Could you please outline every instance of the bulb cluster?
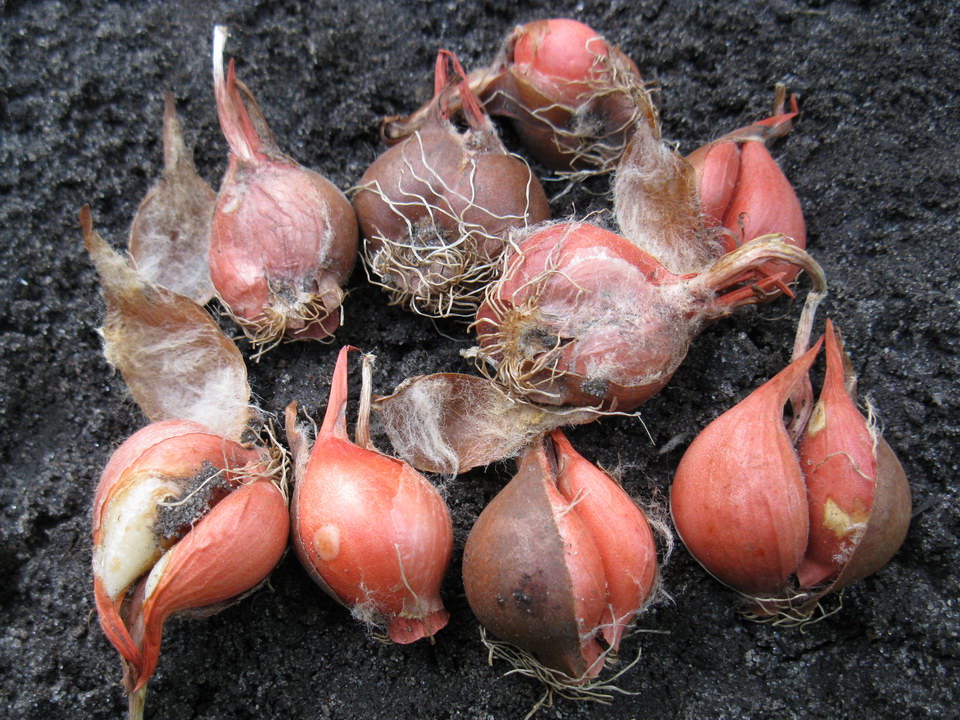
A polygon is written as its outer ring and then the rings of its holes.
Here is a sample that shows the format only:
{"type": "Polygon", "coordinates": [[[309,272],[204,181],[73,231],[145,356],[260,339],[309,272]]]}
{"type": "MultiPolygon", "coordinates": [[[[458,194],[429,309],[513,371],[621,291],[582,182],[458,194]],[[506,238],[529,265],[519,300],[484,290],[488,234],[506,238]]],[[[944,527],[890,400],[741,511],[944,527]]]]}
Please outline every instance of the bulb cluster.
{"type": "Polygon", "coordinates": [[[252,94],[224,58],[226,28],[214,29],[212,61],[216,111],[231,152],[218,193],[201,181],[185,148],[172,98],[165,99],[163,176],[142,202],[129,233],[130,263],[94,233],[89,208],[80,212],[84,241],[100,276],[107,307],[104,355],[118,369],[150,423],[119,446],[102,474],[93,504],[94,594],[102,628],[121,656],[132,718],[142,718],[144,690],[157,665],[164,621],[174,614],[212,613],[256,588],[280,560],[289,539],[306,571],[326,593],[384,638],[399,644],[434,638],[451,620],[440,594],[453,551],[453,525],[446,499],[421,472],[455,474],[515,457],[518,471],[478,516],[463,549],[463,586],[490,652],[546,684],[547,696],[604,699],[603,668],[614,665],[632,623],[657,596],[661,575],[653,529],[662,529],[612,476],[578,454],[560,428],[633,411],[667,386],[702,328],[744,306],[793,295],[803,272],[811,281],[791,365],[704,429],[682,457],[671,491],[672,518],[685,545],[710,573],[748,598],[752,617],[805,622],[826,595],[881,568],[901,546],[909,523],[910,489],[894,453],[856,405],[855,381],[838,332],[828,320],[824,339],[807,349],[816,307],[826,291],[825,273],[806,251],[806,229],[797,195],[766,146],[791,130],[799,105],[778,87],[773,116],[725,135],[683,158],[661,135],[657,110],[634,62],[589,27],[571,19],[530,22],[511,31],[489,66],[468,73],[450,50],[438,51],[432,100],[409,116],[385,118],[381,130],[388,147],[347,195],[282,152],[252,94]],[[425,316],[466,318],[478,345],[462,353],[475,361],[479,376],[451,373],[410,377],[388,396],[373,395],[371,355],[364,356],[358,420],[352,439],[347,428],[349,346],[339,350],[323,424],[312,440],[292,402],[285,414],[288,451],[280,446],[262,412],[253,407],[243,356],[201,305],[216,297],[247,337],[255,360],[284,340],[329,340],[342,323],[346,284],[358,257],[392,302],[425,316]],[[531,155],[565,182],[614,171],[612,211],[619,231],[574,218],[552,221],[546,193],[526,161],[506,149],[490,116],[506,117],[531,155]],[[824,346],[826,377],[815,405],[808,374],[824,346]],[[370,422],[375,411],[398,458],[373,445],[370,422]]]}

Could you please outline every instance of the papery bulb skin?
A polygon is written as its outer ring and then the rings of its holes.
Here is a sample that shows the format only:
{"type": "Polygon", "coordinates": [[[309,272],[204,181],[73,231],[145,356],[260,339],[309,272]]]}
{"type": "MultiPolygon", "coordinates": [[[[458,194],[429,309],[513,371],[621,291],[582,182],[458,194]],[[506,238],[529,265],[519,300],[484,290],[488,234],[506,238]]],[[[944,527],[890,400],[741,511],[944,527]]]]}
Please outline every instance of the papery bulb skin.
{"type": "Polygon", "coordinates": [[[391,444],[399,456],[421,471],[452,475],[464,473],[475,467],[484,466],[516,456],[539,436],[558,427],[588,423],[597,420],[596,412],[589,410],[556,409],[513,400],[486,378],[458,373],[438,373],[407,378],[388,396],[379,396],[373,404],[391,444]]]}
{"type": "MultiPolygon", "coordinates": [[[[801,205],[793,187],[767,148],[767,144],[789,132],[798,111],[794,96],[790,112],[783,112],[785,97],[779,89],[773,116],[730,133],[697,149],[686,158],[694,170],[704,222],[708,227],[721,230],[720,242],[728,252],[748,241],[765,235],[778,234],[785,236],[791,244],[802,249],[806,247],[806,227],[801,205]]],[[[787,285],[796,278],[798,270],[781,262],[772,261],[758,269],[758,273],[768,276],[782,273],[781,281],[787,285]]],[[[772,293],[769,299],[774,299],[779,293],[772,293]]]]}
{"type": "Polygon", "coordinates": [[[224,77],[222,54],[225,30],[217,27],[214,37],[214,84],[221,127],[230,147],[230,163],[221,185],[214,214],[209,255],[211,278],[220,298],[260,352],[276,344],[284,335],[290,339],[322,339],[330,336],[339,325],[344,285],[356,262],[358,235],[356,216],[346,196],[324,177],[303,167],[279,151],[263,117],[248,90],[236,79],[233,61],[224,77]]]}
{"type": "Polygon", "coordinates": [[[557,488],[589,530],[600,554],[606,582],[607,604],[599,630],[612,652],[617,652],[621,640],[636,614],[642,610],[650,598],[658,579],[658,570],[655,541],[647,517],[614,479],[576,452],[561,431],[555,430],[550,434],[556,454],[557,472],[557,488]]]}
{"type": "Polygon", "coordinates": [[[696,304],[695,298],[683,296],[681,280],[645,253],[617,235],[586,223],[561,223],[541,228],[520,241],[519,251],[509,257],[502,279],[491,285],[474,324],[478,340],[481,372],[490,373],[488,360],[496,364],[495,380],[516,397],[545,404],[632,410],[654,395],[668,382],[686,354],[699,320],[688,313],[696,304]]]}
{"type": "Polygon", "coordinates": [[[150,424],[126,440],[113,455],[102,475],[94,501],[93,528],[95,598],[102,628],[128,665],[125,682],[130,693],[145,686],[156,664],[163,621],[172,613],[222,603],[256,586],[280,559],[289,530],[285,498],[273,483],[264,450],[248,448],[189,421],[169,420],[150,424]]]}
{"type": "Polygon", "coordinates": [[[190,298],[199,305],[209,302],[215,294],[210,278],[208,260],[210,229],[216,196],[210,185],[200,178],[196,170],[191,152],[185,147],[180,122],[171,93],[166,92],[163,126],[164,167],[162,177],[150,190],[141,202],[130,228],[128,247],[140,274],[148,281],[190,298]]]}
{"type": "Polygon", "coordinates": [[[589,528],[556,486],[556,473],[542,441],[534,443],[519,461],[517,474],[480,514],[466,542],[463,557],[463,579],[468,602],[479,621],[497,637],[533,654],[544,667],[565,674],[567,681],[574,684],[596,676],[603,667],[603,649],[597,639],[597,629],[607,611],[603,559],[589,528]]]}
{"type": "Polygon", "coordinates": [[[209,313],[189,298],[146,281],[128,259],[112,249],[94,229],[89,205],[79,212],[85,245],[98,272],[107,310],[100,333],[104,341],[104,357],[120,371],[131,394],[145,415],[153,422],[175,419],[194,421],[216,434],[236,440],[242,436],[253,417],[245,362],[234,342],[226,336],[209,313]]]}
{"type": "MultiPolygon", "coordinates": [[[[346,432],[345,414],[347,398],[347,355],[349,348],[343,348],[338,358],[325,420],[309,459],[298,474],[292,501],[292,541],[301,562],[321,587],[365,622],[386,626],[389,639],[399,644],[433,636],[446,625],[450,614],[444,609],[439,591],[452,551],[452,521],[445,502],[434,486],[406,463],[350,442],[346,432]]],[[[288,418],[288,432],[293,446],[302,444],[295,434],[288,418]]]]}
{"type": "Polygon", "coordinates": [[[742,401],[709,424],[690,445],[679,464],[671,490],[671,510],[678,534],[695,559],[718,580],[748,596],[775,596],[787,589],[789,579],[803,559],[809,532],[809,523],[805,485],[798,458],[783,421],[783,406],[795,387],[805,378],[821,346],[822,340],[742,401]]]}
{"type": "Polygon", "coordinates": [[[843,576],[846,582],[868,575],[886,563],[902,543],[909,523],[910,507],[909,488],[901,466],[887,445],[859,411],[847,387],[845,368],[848,364],[837,332],[828,319],[826,331],[827,368],[820,396],[798,447],[801,464],[806,477],[810,517],[810,535],[806,554],[797,572],[800,587],[806,588],[836,579],[852,560],[854,566],[843,576]],[[858,546],[866,536],[868,527],[872,527],[876,550],[865,548],[855,555],[858,546]],[[883,493],[884,517],[873,517],[875,498],[883,493]]]}
{"type": "Polygon", "coordinates": [[[465,82],[460,84],[461,110],[469,127],[462,132],[454,126],[445,99],[457,85],[447,79],[446,63],[451,60],[462,75],[463,70],[453,54],[442,50],[437,61],[437,91],[432,108],[422,127],[377,158],[360,180],[353,202],[365,240],[364,251],[368,267],[391,296],[391,301],[430,316],[472,316],[486,284],[496,276],[507,233],[512,229],[538,223],[550,218],[549,203],[539,182],[522,159],[507,152],[488,116],[482,111],[465,82]]]}
{"type": "Polygon", "coordinates": [[[659,127],[640,122],[632,135],[617,169],[614,184],[614,211],[622,235],[674,273],[683,274],[704,271],[721,253],[721,248],[703,226],[694,170],[673,148],[661,140],[659,127]]]}

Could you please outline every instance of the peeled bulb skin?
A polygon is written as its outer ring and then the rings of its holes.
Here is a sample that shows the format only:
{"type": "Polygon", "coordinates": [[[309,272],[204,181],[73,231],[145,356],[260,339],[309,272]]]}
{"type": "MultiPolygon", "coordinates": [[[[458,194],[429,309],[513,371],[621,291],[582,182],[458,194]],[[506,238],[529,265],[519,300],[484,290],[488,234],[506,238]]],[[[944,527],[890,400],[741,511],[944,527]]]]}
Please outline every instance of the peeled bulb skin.
{"type": "Polygon", "coordinates": [[[845,356],[837,333],[828,320],[826,335],[827,369],[819,399],[798,448],[801,464],[806,477],[810,511],[810,536],[805,558],[796,572],[801,587],[810,587],[843,576],[845,583],[870,574],[884,565],[902,544],[909,522],[910,496],[905,474],[894,454],[858,410],[845,383],[845,356]]]}
{"type": "Polygon", "coordinates": [[[820,347],[820,342],[745,399],[709,424],[695,439],[680,461],[671,490],[671,509],[676,529],[691,554],[718,580],[748,596],[776,595],[783,590],[805,554],[809,529],[806,489],[795,451],[783,422],[783,407],[790,393],[808,372],[820,347]]]}
{"type": "Polygon", "coordinates": [[[128,665],[124,683],[132,694],[145,686],[156,664],[163,622],[172,613],[220,604],[254,587],[266,577],[282,556],[288,533],[288,514],[284,497],[265,472],[261,450],[248,449],[190,421],[171,420],[154,423],[134,434],[118,448],[105,468],[95,497],[93,526],[95,598],[102,628],[128,665]]]}
{"type": "MultiPolygon", "coordinates": [[[[304,567],[325,591],[352,610],[357,618],[377,625],[385,624],[391,641],[406,644],[433,635],[445,626],[449,618],[438,593],[452,552],[452,521],[444,499],[424,477],[404,462],[352,443],[346,433],[347,367],[348,348],[343,348],[339,355],[325,421],[308,460],[298,476],[292,502],[292,543],[304,567]]],[[[293,446],[303,445],[292,426],[293,412],[288,409],[288,432],[293,446]]]]}
{"type": "Polygon", "coordinates": [[[143,199],[131,225],[128,243],[131,256],[135,259],[138,270],[145,279],[188,297],[201,306],[212,300],[215,291],[210,280],[207,260],[210,236],[210,227],[216,196],[212,189],[197,173],[191,153],[184,144],[180,123],[171,93],[166,92],[163,126],[164,167],[162,176],[143,199]]]}
{"type": "Polygon", "coordinates": [[[642,250],[652,256],[673,273],[682,274],[700,272],[707,268],[721,252],[711,235],[705,231],[697,197],[695,171],[671,146],[662,140],[659,125],[640,122],[636,127],[617,167],[613,191],[615,216],[622,235],[642,250]]]}
{"type": "Polygon", "coordinates": [[[191,420],[224,437],[239,439],[251,422],[250,393],[245,362],[239,350],[204,309],[186,297],[146,281],[128,260],[115,251],[93,228],[92,213],[87,205],[80,213],[85,245],[98,272],[107,310],[100,333],[104,341],[104,357],[120,371],[131,394],[145,415],[153,422],[165,420],[191,420]]]}
{"type": "Polygon", "coordinates": [[[286,336],[292,339],[324,339],[339,326],[342,289],[356,261],[358,234],[356,218],[349,201],[332,183],[281,153],[249,90],[236,79],[233,61],[225,77],[222,52],[227,30],[217,26],[214,35],[214,85],[221,128],[230,146],[230,163],[220,189],[214,213],[209,254],[211,278],[221,300],[261,353],[286,336]]]}

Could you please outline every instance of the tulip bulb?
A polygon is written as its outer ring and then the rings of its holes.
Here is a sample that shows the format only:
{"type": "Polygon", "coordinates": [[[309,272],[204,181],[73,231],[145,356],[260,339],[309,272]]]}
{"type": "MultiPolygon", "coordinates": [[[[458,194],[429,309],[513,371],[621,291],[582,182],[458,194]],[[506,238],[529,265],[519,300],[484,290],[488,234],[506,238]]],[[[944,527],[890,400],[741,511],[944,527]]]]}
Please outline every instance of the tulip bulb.
{"type": "MultiPolygon", "coordinates": [[[[724,250],[728,252],[748,241],[768,234],[781,234],[798,248],[806,248],[806,228],[801,206],[794,189],[768,150],[766,145],[791,131],[793,120],[799,113],[795,96],[791,97],[791,111],[785,112],[785,88],[778,84],[773,116],[727,134],[697,149],[685,159],[693,168],[705,224],[716,231],[724,250]]],[[[779,262],[772,261],[757,270],[758,277],[781,275],[780,283],[788,284],[796,278],[797,271],[779,262]]],[[[768,299],[773,299],[780,293],[772,292],[768,299]]]]}
{"type": "Polygon", "coordinates": [[[512,658],[522,671],[536,676],[561,693],[577,695],[577,687],[587,693],[608,660],[612,662],[626,628],[651,597],[658,574],[653,536],[644,514],[611,478],[578,455],[558,430],[548,439],[542,437],[531,445],[519,461],[517,474],[480,514],[465,544],[463,560],[463,579],[469,605],[483,626],[501,640],[523,651],[500,654],[512,658]]]}
{"type": "Polygon", "coordinates": [[[754,268],[774,257],[807,269],[816,287],[826,286],[821,268],[804,252],[775,238],[758,239],[723,257],[705,271],[695,275],[675,275],[655,258],[624,238],[589,223],[562,222],[532,229],[517,239],[517,248],[506,255],[502,277],[489,286],[473,325],[480,346],[467,353],[477,361],[477,367],[515,399],[549,405],[597,408],[606,411],[630,411],[664,388],[685,357],[692,340],[709,321],[732,313],[737,307],[761,300],[767,284],[744,284],[754,268]]]}
{"type": "MultiPolygon", "coordinates": [[[[631,59],[588,26],[571,19],[556,18],[535,21],[516,27],[506,38],[490,66],[472,73],[468,76],[469,90],[480,99],[488,113],[509,118],[530,153],[546,166],[564,176],[573,177],[610,172],[615,168],[630,136],[639,123],[656,124],[656,113],[638,69],[631,59]]],[[[385,119],[383,137],[395,142],[409,135],[425,123],[429,113],[427,106],[407,117],[385,119]]],[[[456,107],[459,99],[455,97],[450,100],[450,107],[456,107]]]]}
{"type": "Polygon", "coordinates": [[[369,376],[365,376],[365,391],[357,433],[359,444],[349,440],[345,418],[348,395],[347,364],[349,346],[339,353],[324,421],[311,452],[296,422],[296,403],[287,408],[287,433],[296,461],[296,482],[292,502],[292,543],[304,567],[324,590],[369,625],[385,626],[390,641],[408,644],[424,637],[433,637],[450,619],[438,592],[452,553],[452,521],[445,502],[434,486],[408,464],[373,450],[366,427],[369,414],[369,376]]]}
{"type": "Polygon", "coordinates": [[[289,530],[286,498],[273,479],[279,470],[265,450],[243,446],[188,420],[168,420],[150,424],[126,440],[116,451],[103,472],[95,497],[93,523],[93,568],[96,605],[104,632],[124,659],[124,684],[131,697],[131,708],[153,674],[159,654],[163,624],[170,614],[216,608],[261,584],[283,555],[289,530]]]}
{"type": "Polygon", "coordinates": [[[803,558],[809,532],[805,482],[795,452],[782,418],[784,404],[811,367],[820,348],[818,344],[705,428],[686,451],[678,467],[671,491],[671,508],[677,532],[693,556],[720,581],[748,595],[775,594],[782,589],[803,558]]]}
{"type": "Polygon", "coordinates": [[[887,563],[905,539],[912,504],[906,476],[891,449],[853,403],[854,380],[838,334],[828,320],[825,339],[827,369],[820,396],[796,443],[783,424],[782,408],[788,397],[803,383],[824,339],[744,400],[708,425],[689,447],[678,467],[671,492],[671,507],[678,533],[693,556],[716,578],[745,595],[752,605],[751,616],[805,623],[817,610],[822,597],[874,572],[887,563]]]}
{"type": "Polygon", "coordinates": [[[549,219],[549,207],[543,188],[522,159],[507,152],[492,123],[461,78],[466,74],[455,55],[444,49],[438,54],[434,101],[425,123],[406,139],[386,151],[364,173],[353,201],[365,240],[365,257],[370,270],[391,297],[392,302],[429,316],[472,316],[486,286],[497,274],[508,231],[549,219]],[[455,127],[446,101],[458,84],[466,128],[462,133],[455,127]],[[447,63],[453,64],[456,74],[449,78],[447,63]]]}
{"type": "Polygon", "coordinates": [[[342,289],[356,261],[358,233],[356,217],[348,200],[334,185],[320,175],[305,168],[281,152],[249,90],[237,80],[232,59],[226,76],[222,65],[226,28],[215,28],[213,58],[215,93],[221,128],[230,146],[230,163],[220,188],[213,219],[209,256],[211,278],[219,296],[256,348],[258,356],[281,341],[285,334],[290,339],[325,339],[340,325],[340,308],[344,294],[342,289]]]}

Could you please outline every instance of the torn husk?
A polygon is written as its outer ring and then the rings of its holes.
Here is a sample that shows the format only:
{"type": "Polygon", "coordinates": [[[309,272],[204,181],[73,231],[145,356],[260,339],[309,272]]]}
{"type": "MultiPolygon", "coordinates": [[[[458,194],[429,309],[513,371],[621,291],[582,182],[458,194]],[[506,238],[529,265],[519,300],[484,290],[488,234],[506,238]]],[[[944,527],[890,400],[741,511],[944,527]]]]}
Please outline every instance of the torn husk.
{"type": "Polygon", "coordinates": [[[177,114],[172,94],[166,91],[163,124],[164,168],[161,178],[149,191],[142,201],[131,225],[128,242],[129,251],[142,278],[189,298],[202,306],[211,300],[215,293],[209,274],[208,256],[211,225],[216,196],[210,185],[200,178],[194,165],[192,153],[184,144],[180,120],[177,114]]]}
{"type": "Polygon", "coordinates": [[[85,244],[98,271],[108,310],[100,332],[104,339],[104,353],[109,363],[120,371],[136,402],[152,422],[170,419],[192,420],[227,438],[239,440],[253,415],[245,365],[239,350],[205,311],[190,299],[144,280],[126,259],[111,248],[93,228],[91,210],[86,206],[79,213],[85,244]]]}
{"type": "Polygon", "coordinates": [[[375,398],[373,407],[378,413],[392,445],[399,456],[421,471],[455,475],[517,455],[537,436],[561,426],[589,423],[605,413],[587,409],[563,410],[543,407],[511,399],[485,378],[454,373],[414,376],[400,384],[390,396],[375,398]]]}

